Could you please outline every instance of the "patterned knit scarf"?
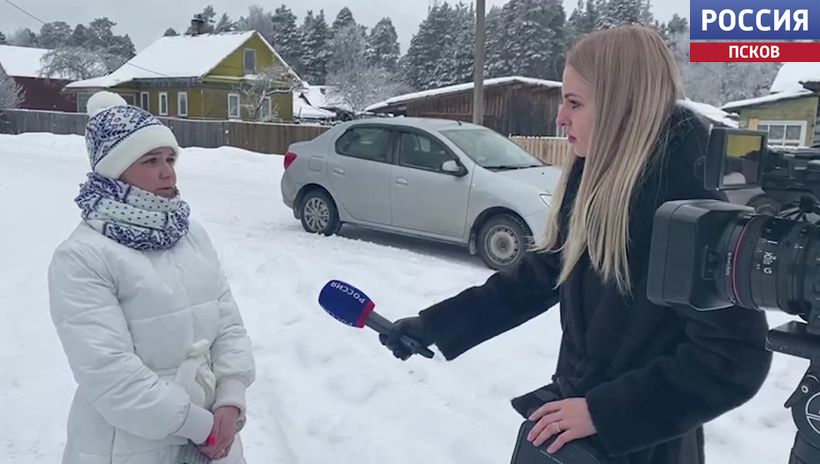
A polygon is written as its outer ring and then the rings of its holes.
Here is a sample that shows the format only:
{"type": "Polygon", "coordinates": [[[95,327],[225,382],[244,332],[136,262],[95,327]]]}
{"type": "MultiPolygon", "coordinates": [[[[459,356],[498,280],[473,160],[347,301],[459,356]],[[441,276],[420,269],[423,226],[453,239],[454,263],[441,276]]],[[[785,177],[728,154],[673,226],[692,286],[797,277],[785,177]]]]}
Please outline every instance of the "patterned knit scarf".
{"type": "Polygon", "coordinates": [[[190,207],[177,196],[172,199],[167,199],[122,182],[104,177],[93,173],[89,173],[87,182],[81,186],[79,195],[75,199],[75,203],[82,209],[82,217],[92,228],[123,245],[139,251],[165,250],[174,246],[185,236],[189,229],[190,207]]]}

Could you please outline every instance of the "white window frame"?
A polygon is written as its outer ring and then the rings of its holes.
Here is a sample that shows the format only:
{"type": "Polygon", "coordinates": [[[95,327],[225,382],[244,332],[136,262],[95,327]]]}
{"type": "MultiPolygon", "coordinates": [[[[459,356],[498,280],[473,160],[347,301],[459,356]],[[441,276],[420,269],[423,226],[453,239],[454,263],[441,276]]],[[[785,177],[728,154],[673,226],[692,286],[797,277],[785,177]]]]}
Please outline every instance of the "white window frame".
{"type": "Polygon", "coordinates": [[[253,75],[257,74],[258,70],[258,57],[257,50],[253,48],[245,48],[243,54],[243,70],[245,75],[251,74],[253,75]],[[254,57],[254,66],[252,72],[248,72],[249,69],[247,57],[248,56],[248,52],[252,52],[254,57]]]}
{"type": "Polygon", "coordinates": [[[260,110],[259,119],[262,121],[267,121],[271,120],[272,116],[272,104],[271,97],[263,97],[263,101],[260,110]],[[265,116],[265,109],[267,113],[265,116]]]}
{"type": "Polygon", "coordinates": [[[241,99],[239,93],[229,93],[227,97],[227,107],[228,119],[241,119],[241,99]],[[236,105],[237,113],[233,114],[231,112],[231,101],[234,97],[236,101],[236,105]]]}
{"type": "Polygon", "coordinates": [[[150,93],[148,92],[141,92],[140,95],[140,107],[146,111],[150,111],[150,93]]]}
{"type": "Polygon", "coordinates": [[[178,116],[184,117],[188,117],[188,92],[178,92],[177,96],[178,98],[178,107],[177,105],[178,112],[178,116]],[[184,99],[184,105],[182,104],[184,99]],[[184,107],[184,112],[183,110],[184,107]]]}
{"type": "Polygon", "coordinates": [[[158,114],[161,116],[167,116],[169,113],[169,101],[168,92],[159,92],[159,99],[158,114]],[[163,100],[165,105],[164,111],[163,109],[163,100]]]}
{"type": "Polygon", "coordinates": [[[798,120],[760,120],[758,123],[758,127],[762,125],[769,127],[769,134],[771,126],[784,126],[784,135],[782,139],[772,139],[770,135],[768,139],[768,144],[776,146],[794,146],[786,144],[790,142],[797,142],[799,146],[803,146],[806,144],[805,140],[807,129],[807,122],[798,120]],[[801,130],[799,140],[785,138],[788,126],[800,126],[801,130]]]}

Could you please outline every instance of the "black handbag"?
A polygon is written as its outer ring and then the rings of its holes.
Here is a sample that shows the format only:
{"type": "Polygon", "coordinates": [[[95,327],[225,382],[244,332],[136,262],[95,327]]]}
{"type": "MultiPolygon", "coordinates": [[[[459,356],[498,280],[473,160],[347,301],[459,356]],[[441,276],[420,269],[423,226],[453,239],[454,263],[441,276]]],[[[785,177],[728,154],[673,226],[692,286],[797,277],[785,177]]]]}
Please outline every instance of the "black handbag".
{"type": "MultiPolygon", "coordinates": [[[[589,437],[572,441],[563,446],[559,451],[553,454],[546,451],[558,436],[553,436],[540,446],[536,447],[527,439],[527,435],[536,422],[525,420],[520,426],[512,458],[511,464],[615,464],[605,452],[597,437],[589,437]]],[[[562,399],[560,393],[556,391],[557,387],[547,386],[512,400],[513,408],[525,418],[545,403],[562,399]]]]}

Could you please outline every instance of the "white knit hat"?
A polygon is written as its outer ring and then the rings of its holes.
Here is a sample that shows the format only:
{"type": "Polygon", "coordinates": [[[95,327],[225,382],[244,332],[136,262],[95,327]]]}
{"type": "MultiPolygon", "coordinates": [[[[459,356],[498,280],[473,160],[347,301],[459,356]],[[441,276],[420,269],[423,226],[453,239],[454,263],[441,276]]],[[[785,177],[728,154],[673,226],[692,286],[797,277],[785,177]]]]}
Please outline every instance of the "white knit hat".
{"type": "Polygon", "coordinates": [[[178,155],[181,151],[177,140],[172,131],[150,113],[138,107],[130,106],[120,95],[107,91],[100,91],[88,99],[87,110],[90,117],[85,132],[86,145],[92,170],[98,174],[109,178],[116,179],[137,160],[149,152],[158,148],[169,147],[178,155]]]}

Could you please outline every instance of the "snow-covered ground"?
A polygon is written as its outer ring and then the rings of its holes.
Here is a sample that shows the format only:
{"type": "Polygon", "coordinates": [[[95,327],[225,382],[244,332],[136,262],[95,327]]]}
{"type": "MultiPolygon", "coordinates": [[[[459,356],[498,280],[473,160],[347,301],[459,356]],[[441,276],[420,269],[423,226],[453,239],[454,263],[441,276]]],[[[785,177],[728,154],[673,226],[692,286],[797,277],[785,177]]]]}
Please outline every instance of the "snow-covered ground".
{"type": "MultiPolygon", "coordinates": [[[[249,422],[243,434],[248,462],[413,464],[424,463],[457,463],[494,464],[508,462],[520,420],[509,405],[510,398],[546,383],[555,365],[560,336],[558,311],[551,311],[524,326],[480,346],[453,363],[415,358],[402,364],[381,347],[373,333],[343,326],[324,313],[316,303],[319,290],[331,278],[341,278],[365,290],[389,319],[409,315],[472,284],[480,284],[491,274],[479,261],[454,248],[358,230],[344,230],[341,237],[320,237],[306,234],[279,197],[282,158],[227,148],[214,150],[187,149],[179,164],[180,186],[196,217],[206,226],[220,252],[254,343],[259,378],[249,392],[249,422]]],[[[77,225],[79,213],[72,201],[88,167],[82,137],[46,134],[0,135],[0,377],[0,463],[59,463],[66,416],[75,385],[48,314],[46,270],[53,249],[77,225]]],[[[761,393],[749,403],[707,425],[707,455],[709,463],[786,462],[795,431],[789,413],[782,406],[806,368],[807,362],[777,354],[771,374],[761,393]]],[[[788,320],[784,315],[771,313],[772,324],[788,320]]]]}

